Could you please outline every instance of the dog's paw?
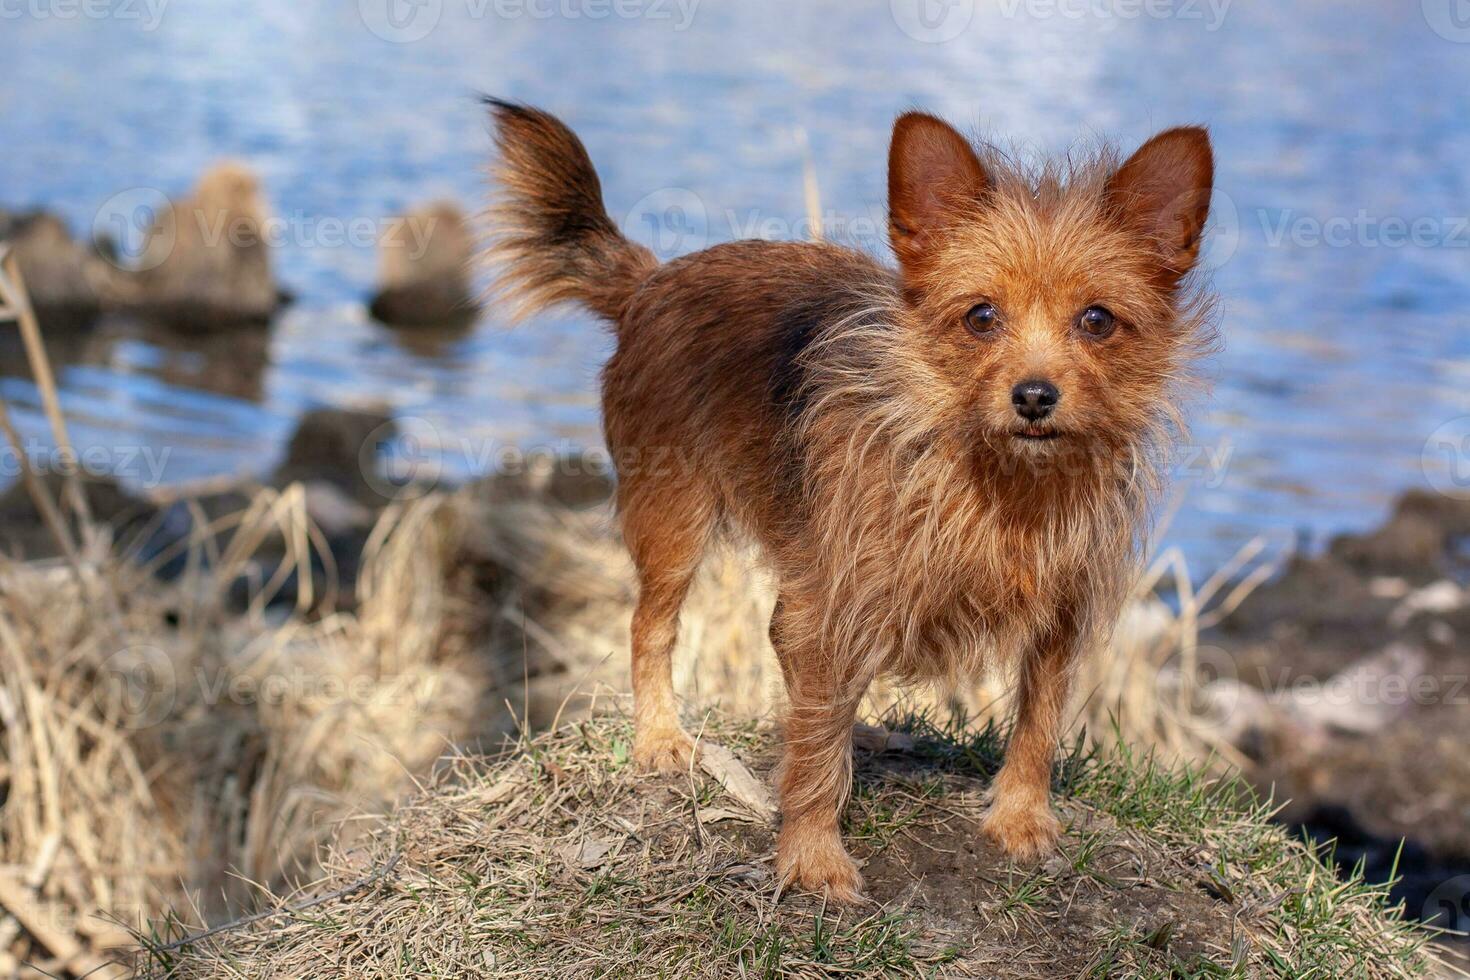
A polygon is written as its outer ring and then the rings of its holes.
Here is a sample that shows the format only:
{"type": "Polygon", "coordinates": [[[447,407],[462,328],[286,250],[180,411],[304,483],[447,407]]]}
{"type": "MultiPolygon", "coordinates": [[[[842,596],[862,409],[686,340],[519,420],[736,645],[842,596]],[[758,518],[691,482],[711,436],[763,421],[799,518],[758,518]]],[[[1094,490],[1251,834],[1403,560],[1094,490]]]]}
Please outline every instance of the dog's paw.
{"type": "Polygon", "coordinates": [[[1037,803],[1021,804],[998,802],[993,804],[982,820],[982,831],[1009,857],[1017,860],[1031,861],[1050,853],[1055,847],[1061,831],[1060,823],[1046,801],[1037,803]]]}
{"type": "Polygon", "coordinates": [[[805,832],[798,829],[789,832],[783,829],[778,842],[776,865],[778,876],[784,887],[794,886],[804,891],[826,895],[830,903],[855,904],[864,901],[863,880],[853,859],[849,856],[835,832],[805,832]]]}
{"type": "Polygon", "coordinates": [[[644,770],[659,773],[679,773],[688,771],[696,751],[693,739],[680,728],[654,730],[635,735],[633,757],[636,764],[644,770]]]}

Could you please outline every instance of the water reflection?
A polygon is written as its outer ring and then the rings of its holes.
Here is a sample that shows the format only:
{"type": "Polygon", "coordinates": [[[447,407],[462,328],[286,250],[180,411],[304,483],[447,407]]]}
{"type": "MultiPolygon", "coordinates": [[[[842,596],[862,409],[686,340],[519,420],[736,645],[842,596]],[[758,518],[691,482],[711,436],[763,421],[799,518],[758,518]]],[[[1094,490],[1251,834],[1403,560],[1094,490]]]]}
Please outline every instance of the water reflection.
{"type": "MultiPolygon", "coordinates": [[[[1128,144],[1171,122],[1209,122],[1219,147],[1221,204],[1211,251],[1228,349],[1213,365],[1214,393],[1196,428],[1196,442],[1229,458],[1225,470],[1183,475],[1189,497],[1167,532],[1200,566],[1214,564],[1257,531],[1322,534],[1375,521],[1395,490],[1422,482],[1426,439],[1449,420],[1470,414],[1469,233],[1455,230],[1470,201],[1470,47],[1436,35],[1417,4],[1224,4],[1116,5],[1171,14],[1108,15],[1114,5],[954,3],[972,19],[940,44],[904,32],[896,0],[702,0],[685,30],[655,18],[498,16],[496,6],[445,0],[437,25],[419,41],[387,41],[363,23],[356,6],[214,0],[170,6],[154,31],[121,21],[7,20],[0,47],[10,80],[0,93],[0,141],[25,150],[0,155],[0,206],[46,205],[83,233],[104,201],[131,187],[182,193],[210,160],[238,156],[258,168],[274,210],[289,223],[276,266],[299,301],[268,332],[205,336],[116,321],[48,335],[80,438],[169,446],[169,478],[268,469],[301,411],[315,406],[388,404],[460,445],[568,440],[597,445],[595,378],[609,341],[587,316],[562,312],[510,332],[494,313],[465,331],[392,332],[366,316],[377,263],[370,243],[333,241],[325,229],[357,221],[377,222],[439,197],[475,210],[489,140],[473,93],[486,90],[545,104],[575,125],[599,165],[609,207],[639,237],[661,230],[637,220],[649,195],[690,194],[704,220],[677,250],[745,234],[799,235],[804,209],[799,129],[807,134],[829,222],[857,246],[881,252],[887,120],[917,103],[1025,151],[1066,152],[1107,133],[1128,144]],[[1396,241],[1394,222],[1430,221],[1428,239],[1396,241]],[[1346,220],[1348,238],[1328,234],[1346,220]]],[[[29,432],[43,434],[8,331],[0,330],[0,372],[29,432]]]]}

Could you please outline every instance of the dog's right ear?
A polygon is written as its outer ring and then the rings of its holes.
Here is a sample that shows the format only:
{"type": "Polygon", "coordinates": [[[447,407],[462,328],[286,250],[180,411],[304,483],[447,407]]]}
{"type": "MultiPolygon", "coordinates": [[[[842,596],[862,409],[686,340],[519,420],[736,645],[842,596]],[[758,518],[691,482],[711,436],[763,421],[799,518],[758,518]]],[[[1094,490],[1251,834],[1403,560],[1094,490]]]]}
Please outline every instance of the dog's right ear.
{"type": "Polygon", "coordinates": [[[934,234],[951,224],[981,197],[991,181],[969,142],[951,126],[927,113],[909,112],[897,118],[890,147],[888,176],[890,240],[906,278],[911,280],[923,270],[924,258],[934,234]]]}

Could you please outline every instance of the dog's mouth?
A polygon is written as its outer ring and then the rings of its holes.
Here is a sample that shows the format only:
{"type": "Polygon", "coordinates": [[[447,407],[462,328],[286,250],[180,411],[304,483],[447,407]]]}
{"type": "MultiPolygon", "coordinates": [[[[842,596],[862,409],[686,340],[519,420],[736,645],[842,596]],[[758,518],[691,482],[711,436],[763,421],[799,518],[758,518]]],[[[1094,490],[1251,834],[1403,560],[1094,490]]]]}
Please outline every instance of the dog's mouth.
{"type": "Polygon", "coordinates": [[[1045,442],[1063,438],[1063,432],[1054,429],[1029,426],[1022,429],[1015,430],[1011,433],[1013,438],[1025,442],[1045,442]]]}

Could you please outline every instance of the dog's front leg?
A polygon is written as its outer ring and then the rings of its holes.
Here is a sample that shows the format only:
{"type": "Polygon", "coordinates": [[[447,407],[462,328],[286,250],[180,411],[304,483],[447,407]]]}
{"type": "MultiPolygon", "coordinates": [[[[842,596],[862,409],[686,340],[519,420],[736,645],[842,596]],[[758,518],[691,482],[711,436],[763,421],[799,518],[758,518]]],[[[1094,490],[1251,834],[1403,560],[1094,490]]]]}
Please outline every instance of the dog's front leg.
{"type": "Polygon", "coordinates": [[[771,637],[782,667],[790,704],[786,727],[784,755],[777,780],[781,799],[782,826],[778,837],[776,863],[781,882],[819,893],[825,891],[833,902],[859,902],[863,880],[841,841],[839,819],[849,791],[852,774],[852,726],[866,685],[841,672],[830,657],[798,640],[794,630],[781,628],[790,611],[781,603],[773,617],[771,637]]]}
{"type": "Polygon", "coordinates": [[[1052,631],[1022,661],[1019,682],[1019,702],[1005,761],[990,790],[990,807],[982,822],[984,832],[1009,856],[1031,860],[1051,850],[1061,830],[1050,804],[1050,781],[1078,646],[1076,630],[1065,628],[1052,631]]]}
{"type": "MultiPolygon", "coordinates": [[[[777,849],[777,869],[783,881],[816,893],[826,890],[832,901],[855,902],[861,898],[862,880],[840,837],[839,820],[851,783],[851,739],[857,701],[839,696],[829,700],[813,690],[799,701],[794,696],[787,723],[785,752],[779,780],[782,820],[777,849]]],[[[836,696],[835,686],[826,693],[836,696]]]]}

